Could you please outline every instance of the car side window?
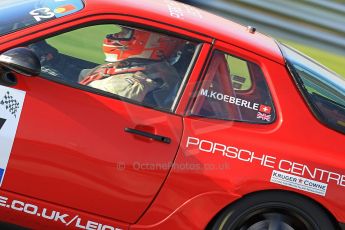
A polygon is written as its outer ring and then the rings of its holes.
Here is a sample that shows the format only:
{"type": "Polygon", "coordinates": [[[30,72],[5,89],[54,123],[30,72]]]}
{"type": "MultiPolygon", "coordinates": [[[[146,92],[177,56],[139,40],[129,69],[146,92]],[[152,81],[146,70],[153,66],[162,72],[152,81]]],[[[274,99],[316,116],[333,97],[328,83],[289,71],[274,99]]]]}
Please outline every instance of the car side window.
{"type": "Polygon", "coordinates": [[[213,55],[195,101],[189,114],[198,116],[216,119],[240,121],[252,123],[259,123],[263,124],[272,123],[275,118],[275,111],[272,99],[264,76],[259,66],[254,63],[220,51],[215,51],[213,55]]]}
{"type": "Polygon", "coordinates": [[[195,52],[197,44],[183,39],[145,30],[119,25],[108,24],[104,25],[97,25],[82,28],[27,45],[39,57],[41,64],[41,76],[52,79],[58,79],[72,85],[77,85],[81,88],[116,97],[151,107],[166,110],[170,110],[195,52]]]}

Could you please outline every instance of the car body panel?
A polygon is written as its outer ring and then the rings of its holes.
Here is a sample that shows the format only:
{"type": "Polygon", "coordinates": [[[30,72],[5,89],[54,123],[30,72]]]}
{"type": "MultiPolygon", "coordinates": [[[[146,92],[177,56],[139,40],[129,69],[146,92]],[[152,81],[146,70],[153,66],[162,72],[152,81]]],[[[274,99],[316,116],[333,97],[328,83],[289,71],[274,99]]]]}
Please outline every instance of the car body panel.
{"type": "Polygon", "coordinates": [[[21,117],[17,132],[17,137],[12,149],[11,158],[7,168],[6,175],[2,188],[11,191],[31,197],[51,202],[61,201],[60,205],[67,207],[77,207],[81,210],[107,217],[116,217],[120,220],[128,222],[136,221],[155,196],[166,176],[168,168],[160,170],[140,170],[133,168],[137,164],[141,164],[155,162],[169,165],[174,159],[180,139],[182,128],[182,118],[177,116],[143,108],[138,106],[81,91],[39,78],[27,78],[19,76],[21,80],[17,88],[26,91],[25,105],[21,117]],[[125,128],[135,128],[145,131],[151,127],[154,133],[166,136],[172,139],[170,144],[161,143],[154,141],[147,141],[125,132],[125,128]],[[42,194],[42,184],[46,191],[42,194]],[[60,200],[62,194],[66,199],[60,200]],[[89,200],[88,204],[82,201],[89,200]],[[117,206],[123,208],[113,208],[117,206]]]}
{"type": "MultiPolygon", "coordinates": [[[[163,199],[166,201],[158,206],[154,205],[146,217],[146,215],[136,224],[130,226],[130,229],[168,229],[172,228],[185,229],[204,229],[208,224],[210,219],[214,218],[214,213],[218,213],[224,206],[237,200],[239,196],[225,192],[208,192],[199,194],[191,198],[183,203],[171,213],[168,213],[169,209],[168,206],[172,205],[174,199],[180,200],[180,197],[175,195],[177,191],[181,192],[182,186],[172,190],[168,187],[169,191],[162,191],[167,197],[160,196],[157,200],[163,199]],[[168,214],[163,219],[159,219],[162,213],[168,214]],[[192,221],[190,220],[195,218],[199,221],[192,221]],[[201,213],[200,210],[204,210],[201,213]]],[[[175,177],[176,181],[181,180],[183,181],[183,174],[178,177],[175,177]]],[[[187,188],[193,190],[192,186],[188,186],[187,188]]]]}
{"type": "Polygon", "coordinates": [[[65,207],[40,200],[29,198],[31,197],[23,196],[2,190],[1,191],[0,203],[6,206],[0,209],[1,221],[2,222],[12,223],[16,225],[14,229],[19,229],[19,226],[24,226],[31,229],[83,229],[90,228],[111,229],[115,230],[122,229],[128,229],[130,225],[97,215],[93,215],[82,211],[65,207]]]}
{"type": "MultiPolygon", "coordinates": [[[[195,33],[205,36],[216,37],[220,40],[227,41],[238,46],[243,47],[280,63],[284,63],[281,53],[277,45],[273,39],[257,32],[253,34],[249,33],[246,27],[240,25],[185,4],[168,0],[159,2],[151,0],[147,2],[134,2],[130,0],[122,1],[115,1],[104,0],[100,1],[87,1],[83,10],[70,15],[40,24],[36,28],[48,26],[48,29],[51,24],[65,21],[86,16],[102,14],[110,14],[129,15],[128,12],[131,12],[133,16],[140,15],[140,18],[175,26],[175,27],[186,28],[195,33]],[[175,11],[179,11],[184,17],[177,17],[175,11]],[[155,17],[160,20],[154,20],[155,17]]],[[[9,36],[10,37],[16,37],[19,35],[9,36]]]]}
{"type": "MultiPolygon", "coordinates": [[[[343,175],[345,170],[341,167],[343,160],[342,149],[337,148],[343,143],[343,135],[325,127],[312,117],[305,103],[299,99],[301,96],[296,88],[285,67],[256,55],[224,43],[218,43],[215,47],[260,63],[270,87],[277,111],[281,111],[278,115],[276,122],[270,125],[257,125],[238,122],[224,121],[193,117],[184,117],[184,124],[185,129],[178,155],[175,161],[175,165],[207,166],[208,164],[214,167],[210,169],[192,169],[184,171],[177,168],[170,173],[166,183],[166,187],[160,193],[150,210],[143,216],[142,223],[148,223],[152,224],[152,220],[158,222],[165,218],[167,214],[177,209],[178,203],[190,199],[194,190],[205,192],[220,192],[225,191],[236,196],[267,190],[283,189],[299,193],[319,202],[341,221],[345,218],[342,208],[344,204],[340,198],[344,187],[337,185],[336,181],[329,183],[326,198],[320,198],[319,196],[271,183],[270,180],[273,170],[282,170],[300,172],[301,165],[306,165],[311,169],[318,168],[335,172],[343,175]],[[235,147],[256,154],[257,159],[253,158],[252,162],[248,162],[248,155],[241,159],[224,156],[221,151],[209,152],[200,150],[200,148],[208,149],[209,144],[204,146],[188,144],[189,138],[193,138],[235,147]],[[308,133],[308,148],[298,141],[305,139],[303,132],[296,132],[302,124],[307,130],[316,129],[328,136],[332,136],[331,140],[325,140],[320,133],[308,133]],[[171,194],[179,194],[175,199],[174,204],[166,204],[171,194]],[[198,183],[191,185],[189,180],[183,180],[187,175],[194,181],[202,181],[202,185],[198,183]],[[182,192],[187,186],[191,192],[187,194],[182,192]],[[289,113],[285,110],[297,111],[294,113],[289,113]],[[173,210],[165,210],[169,205],[173,210]],[[288,162],[295,163],[293,168],[288,162]],[[297,103],[291,104],[291,100],[297,103]],[[292,92],[291,88],[295,88],[292,92]]],[[[196,139],[190,139],[191,144],[196,139]]],[[[325,177],[321,180],[327,182],[325,177]]]]}
{"type": "Polygon", "coordinates": [[[199,50],[186,76],[186,84],[180,94],[176,110],[168,112],[150,108],[81,90],[76,86],[70,86],[61,81],[17,75],[18,83],[14,88],[25,91],[26,97],[5,178],[0,191],[0,220],[32,228],[75,229],[168,229],[172,228],[187,229],[203,229],[219,211],[247,194],[268,190],[286,190],[307,197],[321,205],[339,221],[345,223],[345,201],[343,197],[345,187],[344,150],[344,135],[330,129],[316,119],[305,102],[287,68],[279,48],[273,39],[259,33],[250,33],[247,28],[187,5],[168,0],[160,1],[149,0],[143,1],[124,0],[120,1],[103,0],[97,1],[86,0],[84,9],[73,14],[49,21],[2,36],[0,42],[0,52],[85,25],[113,22],[170,34],[200,43],[199,50]],[[217,49],[257,64],[262,70],[267,82],[276,112],[276,119],[270,124],[255,124],[198,117],[189,114],[208,67],[212,64],[211,57],[217,49]],[[324,196],[270,182],[275,170],[296,175],[327,184],[327,192],[324,196]],[[153,141],[125,132],[125,128],[135,128],[171,138],[170,144],[153,141]],[[207,148],[215,143],[237,149],[230,158],[220,150],[207,148]],[[46,217],[42,218],[42,210],[45,210],[46,217]],[[153,168],[144,167],[152,164],[156,164],[153,168]],[[167,165],[163,169],[157,165],[167,165]]]}

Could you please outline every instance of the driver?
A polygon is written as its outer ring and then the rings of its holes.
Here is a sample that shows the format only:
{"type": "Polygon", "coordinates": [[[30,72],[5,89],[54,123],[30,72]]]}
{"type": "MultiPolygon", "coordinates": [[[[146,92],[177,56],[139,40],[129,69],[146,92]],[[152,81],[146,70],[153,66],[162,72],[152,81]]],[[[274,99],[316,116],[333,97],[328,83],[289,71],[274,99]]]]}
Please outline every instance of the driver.
{"type": "MultiPolygon", "coordinates": [[[[107,63],[90,70],[83,70],[79,77],[80,84],[86,85],[124,97],[143,102],[145,98],[150,92],[157,91],[160,97],[168,96],[170,90],[180,82],[180,78],[176,70],[172,65],[178,58],[179,51],[184,44],[182,40],[151,32],[126,27],[122,27],[120,32],[107,35],[103,42],[103,51],[105,55],[105,60],[107,63]]],[[[151,95],[152,100],[156,100],[155,95],[151,95]]]]}

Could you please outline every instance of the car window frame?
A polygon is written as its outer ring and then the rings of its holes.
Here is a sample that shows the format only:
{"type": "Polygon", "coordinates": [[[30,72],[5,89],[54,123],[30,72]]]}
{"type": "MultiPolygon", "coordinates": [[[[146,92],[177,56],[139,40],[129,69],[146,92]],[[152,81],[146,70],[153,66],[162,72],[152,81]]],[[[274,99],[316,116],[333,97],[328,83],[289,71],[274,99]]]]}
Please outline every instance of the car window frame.
{"type": "Polygon", "coordinates": [[[68,82],[62,79],[51,77],[46,77],[40,75],[36,76],[62,85],[91,93],[98,95],[103,96],[124,102],[167,113],[172,114],[176,114],[176,110],[181,99],[185,88],[189,80],[190,76],[199,57],[200,52],[203,45],[206,41],[199,39],[195,38],[171,31],[148,25],[138,23],[134,23],[130,21],[119,20],[109,19],[103,19],[81,23],[69,28],[62,29],[28,41],[16,46],[26,46],[33,43],[44,40],[69,32],[73,31],[90,26],[110,24],[117,25],[132,27],[162,34],[186,40],[186,41],[193,42],[197,43],[195,51],[190,63],[184,76],[178,91],[172,104],[170,108],[153,107],[149,105],[145,105],[144,103],[123,97],[104,91],[94,88],[82,85],[75,82],[68,82]]]}
{"type": "MultiPolygon", "coordinates": [[[[216,121],[230,122],[234,123],[243,124],[253,125],[268,126],[274,124],[279,120],[279,116],[274,96],[273,95],[272,90],[266,75],[265,75],[263,66],[257,61],[247,57],[240,52],[235,52],[230,49],[226,49],[222,46],[216,45],[215,46],[216,40],[214,42],[207,61],[201,75],[198,80],[196,87],[194,87],[193,91],[193,95],[188,104],[185,115],[189,117],[199,118],[204,119],[216,121]],[[259,123],[241,120],[233,120],[218,118],[209,117],[203,116],[199,116],[191,113],[193,107],[199,94],[207,74],[209,68],[212,63],[213,54],[217,51],[227,54],[244,61],[253,63],[259,67],[265,81],[269,94],[272,104],[272,110],[274,114],[274,118],[270,122],[266,123],[259,123]]],[[[244,92],[247,93],[253,90],[253,84],[248,91],[244,92]]],[[[250,52],[251,56],[252,55],[258,56],[256,53],[250,52]]],[[[254,77],[250,76],[252,81],[253,83],[253,78],[254,77]]],[[[241,47],[235,47],[240,49],[243,51],[241,47]]],[[[247,52],[249,51],[244,51],[247,52]]]]}
{"type": "MultiPolygon", "coordinates": [[[[277,41],[276,41],[283,55],[285,61],[285,65],[293,80],[299,92],[302,97],[308,108],[308,109],[311,113],[316,119],[319,122],[325,127],[327,128],[335,131],[342,134],[345,134],[340,128],[336,126],[327,121],[327,119],[313,101],[313,100],[309,94],[302,79],[299,75],[293,64],[289,60],[286,53],[282,47],[280,47],[284,45],[277,41]]],[[[309,60],[313,62],[315,62],[314,60],[302,53],[301,53],[297,50],[288,46],[286,46],[290,49],[291,49],[304,57],[309,60]]],[[[322,65],[319,67],[325,68],[328,72],[328,69],[322,65]]],[[[320,64],[316,62],[317,65],[320,65],[320,64]]]]}

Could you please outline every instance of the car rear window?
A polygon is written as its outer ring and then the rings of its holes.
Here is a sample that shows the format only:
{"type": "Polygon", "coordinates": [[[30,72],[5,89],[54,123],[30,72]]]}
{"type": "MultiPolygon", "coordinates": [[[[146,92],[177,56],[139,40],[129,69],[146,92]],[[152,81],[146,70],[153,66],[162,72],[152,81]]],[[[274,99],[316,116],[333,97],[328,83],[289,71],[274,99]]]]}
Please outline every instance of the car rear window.
{"type": "Polygon", "coordinates": [[[0,0],[0,36],[3,35],[46,21],[65,16],[79,11],[83,9],[84,5],[82,0],[18,0],[0,0]]]}
{"type": "Polygon", "coordinates": [[[215,119],[238,121],[259,124],[269,124],[274,122],[276,114],[271,95],[261,68],[257,64],[235,56],[219,51],[215,51],[194,104],[190,112],[191,115],[215,119]]]}
{"type": "Polygon", "coordinates": [[[307,102],[307,104],[311,109],[315,116],[323,123],[329,127],[345,134],[345,78],[338,75],[310,58],[287,46],[282,44],[279,44],[287,61],[288,67],[292,70],[292,74],[298,86],[307,102]]]}

